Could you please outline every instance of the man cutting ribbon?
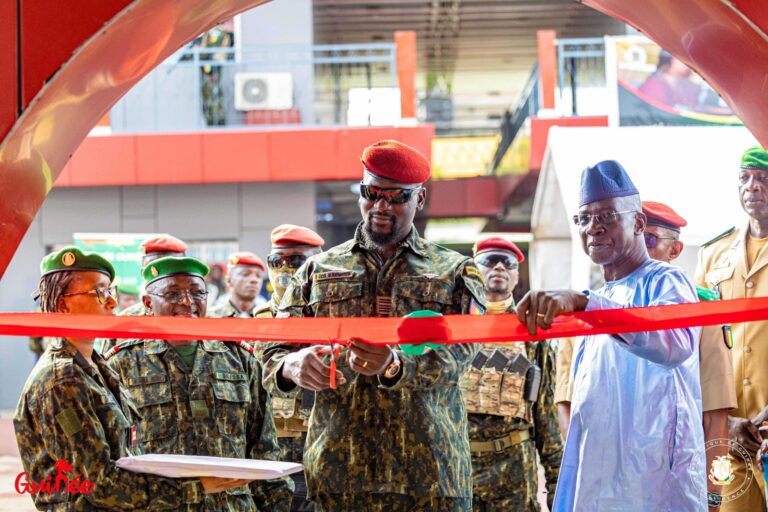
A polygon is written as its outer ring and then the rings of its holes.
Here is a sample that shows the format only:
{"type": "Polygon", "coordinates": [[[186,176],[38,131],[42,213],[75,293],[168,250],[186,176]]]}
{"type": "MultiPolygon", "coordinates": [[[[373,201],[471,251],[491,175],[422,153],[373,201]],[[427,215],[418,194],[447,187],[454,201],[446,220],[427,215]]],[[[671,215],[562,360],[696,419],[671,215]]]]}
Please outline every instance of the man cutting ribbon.
{"type": "MultiPolygon", "coordinates": [[[[627,511],[706,511],[707,505],[698,350],[699,328],[688,327],[659,331],[617,334],[589,335],[578,340],[573,360],[574,384],[571,420],[554,503],[554,511],[622,510],[627,511]]],[[[614,161],[604,161],[586,169],[582,174],[580,208],[574,218],[586,254],[601,267],[606,284],[597,290],[580,293],[570,290],[529,292],[517,307],[518,317],[533,334],[538,328],[549,328],[557,315],[566,312],[697,302],[695,288],[682,270],[649,258],[644,241],[645,216],[642,211],[639,193],[621,165],[614,161]]]]}

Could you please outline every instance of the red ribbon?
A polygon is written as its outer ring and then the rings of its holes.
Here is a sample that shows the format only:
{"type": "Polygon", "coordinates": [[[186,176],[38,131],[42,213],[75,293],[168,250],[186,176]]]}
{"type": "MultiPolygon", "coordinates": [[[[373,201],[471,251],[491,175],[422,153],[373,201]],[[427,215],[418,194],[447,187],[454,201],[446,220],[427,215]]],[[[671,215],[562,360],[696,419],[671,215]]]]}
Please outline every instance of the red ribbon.
{"type": "Polygon", "coordinates": [[[489,315],[454,315],[426,318],[369,318],[199,319],[167,317],[142,317],[25,313],[0,313],[0,335],[43,336],[77,338],[133,338],[178,340],[201,339],[271,341],[318,344],[341,343],[356,338],[375,344],[419,343],[428,342],[454,343],[527,341],[599,334],[614,334],[768,320],[768,297],[728,300],[638,308],[617,309],[572,313],[558,317],[550,330],[541,330],[533,337],[513,314],[489,315]]]}

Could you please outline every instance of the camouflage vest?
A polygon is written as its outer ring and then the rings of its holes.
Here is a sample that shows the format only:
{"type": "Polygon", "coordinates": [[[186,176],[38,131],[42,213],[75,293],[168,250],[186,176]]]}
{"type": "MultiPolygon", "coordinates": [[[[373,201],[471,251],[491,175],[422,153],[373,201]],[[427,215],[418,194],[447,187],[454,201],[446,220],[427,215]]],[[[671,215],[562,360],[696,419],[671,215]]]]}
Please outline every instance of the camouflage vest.
{"type": "MultiPolygon", "coordinates": [[[[516,418],[532,423],[531,409],[530,405],[537,400],[541,381],[541,371],[527,352],[525,343],[502,343],[498,344],[485,344],[473,361],[469,369],[462,377],[460,385],[468,413],[501,416],[509,419],[516,418]]],[[[509,313],[515,310],[510,301],[509,313]]],[[[493,304],[489,302],[489,310],[493,311],[493,304]]]]}

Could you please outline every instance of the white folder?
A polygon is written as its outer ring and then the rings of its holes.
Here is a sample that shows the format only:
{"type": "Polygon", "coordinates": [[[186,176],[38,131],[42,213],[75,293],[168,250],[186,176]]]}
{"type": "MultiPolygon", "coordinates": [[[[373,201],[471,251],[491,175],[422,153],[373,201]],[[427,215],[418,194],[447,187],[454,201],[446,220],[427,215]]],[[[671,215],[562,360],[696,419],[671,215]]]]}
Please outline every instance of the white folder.
{"type": "Polygon", "coordinates": [[[199,477],[203,476],[246,479],[265,480],[278,478],[302,471],[303,467],[301,464],[277,461],[217,457],[205,456],[179,455],[145,454],[147,455],[123,457],[116,461],[117,467],[131,472],[152,474],[170,478],[199,477]]]}

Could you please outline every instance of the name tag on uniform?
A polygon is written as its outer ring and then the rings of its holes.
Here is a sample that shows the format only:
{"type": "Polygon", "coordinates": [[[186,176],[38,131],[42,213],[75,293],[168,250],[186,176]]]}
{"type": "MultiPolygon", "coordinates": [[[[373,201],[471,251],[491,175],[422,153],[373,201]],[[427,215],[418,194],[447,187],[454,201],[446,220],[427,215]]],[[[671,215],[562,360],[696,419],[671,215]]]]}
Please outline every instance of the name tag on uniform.
{"type": "Polygon", "coordinates": [[[351,278],[355,276],[354,272],[350,271],[333,271],[327,272],[317,273],[313,275],[313,280],[316,282],[320,281],[338,279],[347,278],[351,278]]]}
{"type": "Polygon", "coordinates": [[[209,410],[206,401],[202,400],[190,400],[190,406],[191,410],[193,419],[205,419],[209,417],[209,410]]]}

